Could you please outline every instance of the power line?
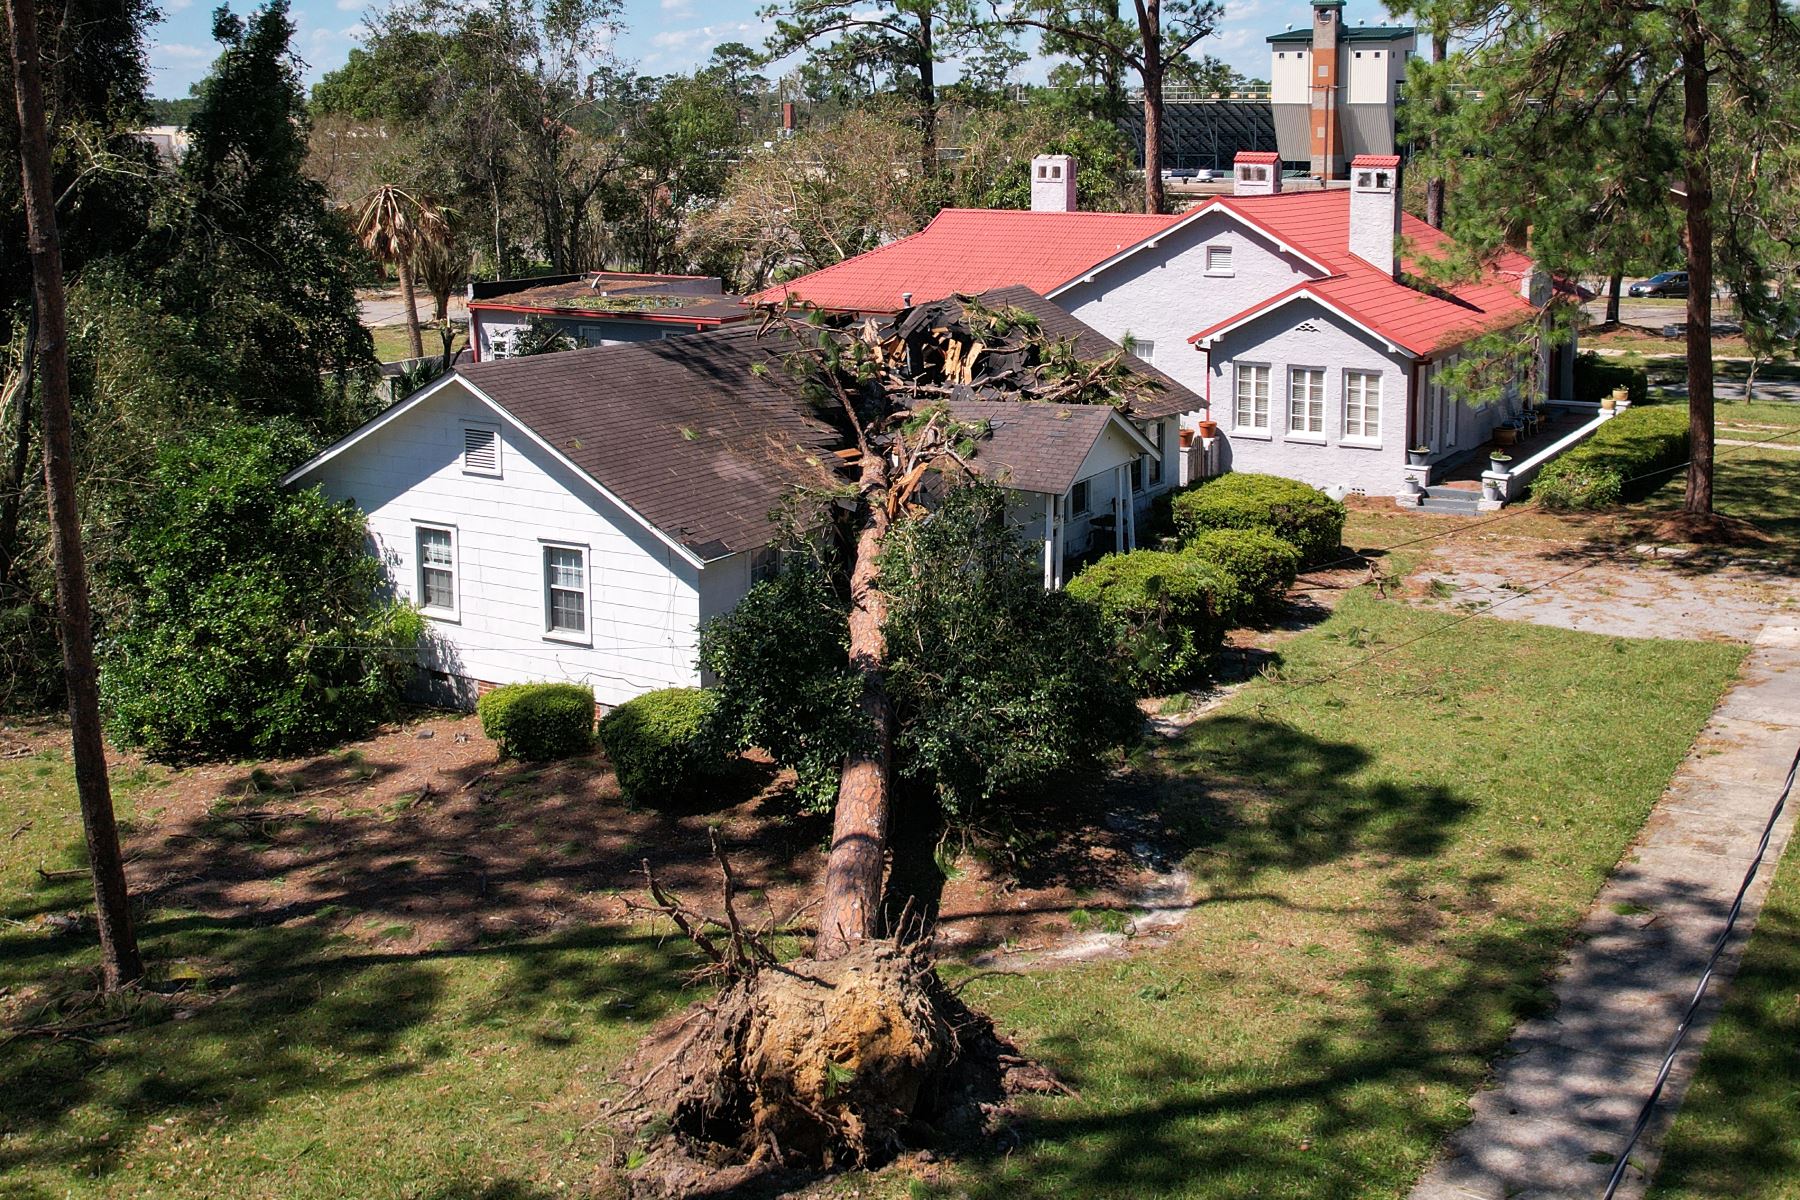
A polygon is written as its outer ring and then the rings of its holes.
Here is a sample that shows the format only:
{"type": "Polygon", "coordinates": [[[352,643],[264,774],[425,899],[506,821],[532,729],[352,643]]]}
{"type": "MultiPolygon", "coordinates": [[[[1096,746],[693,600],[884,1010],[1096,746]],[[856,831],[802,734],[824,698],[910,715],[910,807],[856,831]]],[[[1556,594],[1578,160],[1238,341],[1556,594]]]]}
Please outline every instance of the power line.
{"type": "Polygon", "coordinates": [[[1774,829],[1785,807],[1800,769],[1800,748],[1797,748],[1787,772],[1784,784],[1766,822],[1754,856],[1747,869],[1694,993],[1674,1033],[1651,1090],[1640,1109],[1636,1122],[1612,1169],[1602,1200],[1612,1200],[1624,1177],[1630,1156],[1648,1125],[1670,1075],[1677,1055],[1699,1009],[1720,959],[1740,917],[1747,893],[1765,859],[1774,829]]]}

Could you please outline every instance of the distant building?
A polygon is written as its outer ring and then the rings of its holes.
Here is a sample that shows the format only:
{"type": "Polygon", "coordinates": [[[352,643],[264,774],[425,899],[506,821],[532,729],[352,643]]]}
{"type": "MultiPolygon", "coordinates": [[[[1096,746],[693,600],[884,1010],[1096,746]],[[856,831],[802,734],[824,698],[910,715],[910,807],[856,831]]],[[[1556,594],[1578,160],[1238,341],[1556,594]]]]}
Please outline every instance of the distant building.
{"type": "Polygon", "coordinates": [[[137,131],[136,135],[151,145],[162,159],[171,163],[179,161],[186,154],[190,141],[190,135],[186,127],[175,125],[149,126],[137,131]]]}
{"type": "Polygon", "coordinates": [[[1395,155],[1395,114],[1407,61],[1414,49],[1416,31],[1410,26],[1342,26],[1343,0],[1312,0],[1313,20],[1311,29],[1286,31],[1268,37],[1271,50],[1271,102],[1278,150],[1284,164],[1303,166],[1308,174],[1321,179],[1347,179],[1347,164],[1358,155],[1395,155]]]}

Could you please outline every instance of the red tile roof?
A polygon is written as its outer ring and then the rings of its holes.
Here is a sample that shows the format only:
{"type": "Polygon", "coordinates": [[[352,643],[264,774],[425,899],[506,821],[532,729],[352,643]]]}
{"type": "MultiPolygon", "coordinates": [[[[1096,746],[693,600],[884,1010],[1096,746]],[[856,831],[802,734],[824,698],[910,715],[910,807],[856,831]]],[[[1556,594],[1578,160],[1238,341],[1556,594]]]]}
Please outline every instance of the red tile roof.
{"type": "Polygon", "coordinates": [[[925,303],[959,293],[972,294],[1007,285],[1023,285],[1041,294],[1053,290],[1109,258],[1180,221],[1183,215],[1163,215],[944,209],[921,232],[755,295],[753,301],[780,302],[787,294],[828,309],[890,313],[904,306],[903,296],[910,292],[913,303],[925,303]]]}
{"type": "Polygon", "coordinates": [[[1529,320],[1535,310],[1520,291],[1521,280],[1533,269],[1530,259],[1516,252],[1503,255],[1480,280],[1435,287],[1417,281],[1422,259],[1440,258],[1449,248],[1449,236],[1410,216],[1402,215],[1401,233],[1407,252],[1401,260],[1402,274],[1415,277],[1412,282],[1397,282],[1348,250],[1348,191],[1339,189],[1268,196],[1221,196],[1213,202],[1268,229],[1326,263],[1332,274],[1267,298],[1193,336],[1196,342],[1286,299],[1299,289],[1309,291],[1410,353],[1423,357],[1463,342],[1480,333],[1529,320]]]}
{"type": "Polygon", "coordinates": [[[1280,161],[1280,155],[1276,152],[1238,151],[1234,157],[1234,163],[1272,164],[1280,161]]]}
{"type": "Polygon", "coordinates": [[[1398,155],[1372,155],[1366,154],[1355,156],[1352,160],[1351,167],[1384,168],[1397,168],[1400,164],[1400,159],[1398,155]]]}
{"type": "MultiPolygon", "coordinates": [[[[1219,196],[1181,214],[1153,215],[945,209],[921,232],[756,295],[752,301],[777,302],[790,295],[829,309],[888,313],[901,307],[906,293],[917,303],[1014,284],[1048,294],[1149,239],[1216,206],[1273,237],[1326,273],[1304,286],[1409,353],[1424,357],[1483,332],[1527,321],[1534,310],[1520,293],[1520,280],[1532,265],[1522,254],[1507,254],[1479,281],[1436,287],[1417,281],[1397,282],[1348,250],[1349,191],[1336,189],[1259,196],[1219,196]]],[[[1447,235],[1405,215],[1401,231],[1410,252],[1402,261],[1402,272],[1416,277],[1420,258],[1440,257],[1448,244],[1447,235]]],[[[1289,288],[1194,336],[1197,341],[1288,296],[1289,288]]]]}

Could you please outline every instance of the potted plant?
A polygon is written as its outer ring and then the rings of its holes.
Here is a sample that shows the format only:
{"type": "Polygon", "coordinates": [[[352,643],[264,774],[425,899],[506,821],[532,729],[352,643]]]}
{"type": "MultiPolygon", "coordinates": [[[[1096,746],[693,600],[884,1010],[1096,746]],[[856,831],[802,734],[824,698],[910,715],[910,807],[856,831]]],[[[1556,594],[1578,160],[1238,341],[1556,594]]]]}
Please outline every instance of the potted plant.
{"type": "Polygon", "coordinates": [[[1503,446],[1508,446],[1516,444],[1517,436],[1517,429],[1509,424],[1504,424],[1497,427],[1494,432],[1494,439],[1497,444],[1503,446]]]}
{"type": "Polygon", "coordinates": [[[1197,435],[1205,440],[1216,437],[1218,433],[1218,426],[1216,422],[1210,419],[1203,419],[1197,422],[1197,435]]]}
{"type": "Polygon", "coordinates": [[[1182,428],[1179,432],[1179,438],[1180,446],[1184,451],[1190,448],[1196,435],[1194,430],[1186,428],[1182,428]]]}
{"type": "Polygon", "coordinates": [[[1431,451],[1430,446],[1420,445],[1407,449],[1407,466],[1424,466],[1431,451]]]}
{"type": "Polygon", "coordinates": [[[1506,474],[1509,470],[1509,465],[1512,460],[1512,456],[1502,451],[1497,450],[1490,453],[1489,460],[1491,471],[1498,474],[1506,474]]]}

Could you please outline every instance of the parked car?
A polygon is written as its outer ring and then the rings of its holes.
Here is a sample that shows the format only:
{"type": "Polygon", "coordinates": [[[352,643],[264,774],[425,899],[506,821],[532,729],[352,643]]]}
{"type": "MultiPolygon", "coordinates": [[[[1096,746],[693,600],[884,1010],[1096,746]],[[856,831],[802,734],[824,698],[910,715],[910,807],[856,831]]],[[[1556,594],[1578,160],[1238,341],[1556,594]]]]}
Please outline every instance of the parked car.
{"type": "Polygon", "coordinates": [[[1683,271],[1661,272],[1649,279],[1632,284],[1628,290],[1628,295],[1635,297],[1660,297],[1685,298],[1688,294],[1688,274],[1683,271]]]}

